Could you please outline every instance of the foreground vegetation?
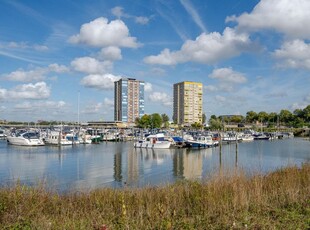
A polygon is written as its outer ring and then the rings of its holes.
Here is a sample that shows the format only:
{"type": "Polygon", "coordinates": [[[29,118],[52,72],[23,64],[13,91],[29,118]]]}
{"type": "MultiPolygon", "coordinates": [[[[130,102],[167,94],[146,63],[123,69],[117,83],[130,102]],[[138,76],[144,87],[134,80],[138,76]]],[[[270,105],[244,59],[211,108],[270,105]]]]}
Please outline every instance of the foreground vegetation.
{"type": "Polygon", "coordinates": [[[258,175],[248,178],[243,174],[239,172],[228,177],[220,174],[213,178],[209,179],[207,183],[191,182],[184,182],[153,188],[115,190],[111,189],[102,189],[84,193],[59,194],[47,191],[41,187],[33,188],[26,187],[19,184],[12,188],[0,188],[0,225],[2,229],[246,229],[310,229],[310,164],[306,163],[301,168],[293,167],[283,169],[267,175],[258,175]]]}

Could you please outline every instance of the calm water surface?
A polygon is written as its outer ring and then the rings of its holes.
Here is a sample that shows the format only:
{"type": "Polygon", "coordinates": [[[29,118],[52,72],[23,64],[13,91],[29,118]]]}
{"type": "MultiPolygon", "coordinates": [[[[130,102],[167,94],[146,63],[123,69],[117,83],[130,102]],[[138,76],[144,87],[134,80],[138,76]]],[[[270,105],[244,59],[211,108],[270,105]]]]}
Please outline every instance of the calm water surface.
{"type": "Polygon", "coordinates": [[[4,140],[0,141],[0,185],[5,186],[10,186],[18,180],[24,184],[35,185],[43,181],[45,185],[58,191],[81,190],[86,191],[96,188],[104,187],[121,188],[125,186],[138,187],[167,184],[184,179],[205,179],[221,170],[228,173],[236,168],[242,168],[247,174],[269,172],[288,165],[300,165],[304,162],[310,162],[310,141],[298,138],[272,141],[256,141],[248,143],[225,145],[220,148],[200,149],[177,149],[157,150],[133,149],[133,142],[124,142],[114,143],[110,142],[97,144],[69,146],[59,148],[50,146],[34,147],[21,147],[9,145],[4,140]]]}

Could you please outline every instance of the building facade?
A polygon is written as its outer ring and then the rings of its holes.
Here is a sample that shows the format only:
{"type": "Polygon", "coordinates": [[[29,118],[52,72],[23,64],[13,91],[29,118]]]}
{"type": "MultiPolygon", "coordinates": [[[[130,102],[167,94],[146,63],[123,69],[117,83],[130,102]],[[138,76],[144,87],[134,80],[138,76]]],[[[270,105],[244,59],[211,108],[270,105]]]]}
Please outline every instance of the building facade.
{"type": "Polygon", "coordinates": [[[189,126],[196,122],[202,124],[203,100],[203,84],[198,82],[193,82],[185,81],[178,83],[174,84],[173,101],[173,117],[174,123],[180,125],[189,126]]]}
{"type": "Polygon", "coordinates": [[[134,123],[136,118],[144,115],[144,81],[139,81],[135,79],[131,78],[123,78],[118,81],[114,82],[114,90],[115,95],[114,100],[114,120],[123,122],[134,123]]]}

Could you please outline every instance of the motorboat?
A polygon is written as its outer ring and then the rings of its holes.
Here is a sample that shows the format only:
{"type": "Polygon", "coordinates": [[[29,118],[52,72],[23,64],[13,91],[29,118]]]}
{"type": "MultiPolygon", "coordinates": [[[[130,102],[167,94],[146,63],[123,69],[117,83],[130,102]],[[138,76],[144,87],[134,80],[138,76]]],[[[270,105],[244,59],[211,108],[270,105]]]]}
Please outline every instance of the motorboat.
{"type": "Polygon", "coordinates": [[[7,140],[8,144],[22,146],[42,146],[45,144],[43,140],[41,138],[38,132],[32,131],[21,131],[17,133],[12,133],[11,135],[7,136],[7,140]]]}
{"type": "Polygon", "coordinates": [[[56,145],[60,146],[65,145],[72,145],[72,141],[68,140],[66,137],[66,135],[59,131],[51,131],[47,133],[45,139],[44,137],[44,142],[49,145],[56,145]]]}
{"type": "Polygon", "coordinates": [[[137,140],[139,141],[134,142],[134,147],[137,148],[143,148],[162,149],[166,149],[170,148],[171,142],[165,139],[165,137],[163,133],[160,133],[156,134],[152,134],[143,139],[137,140]]]}
{"type": "Polygon", "coordinates": [[[242,134],[241,137],[242,141],[245,142],[249,142],[254,140],[254,136],[250,134],[242,134]]]}
{"type": "Polygon", "coordinates": [[[212,147],[218,144],[218,142],[212,140],[212,136],[201,136],[203,135],[199,136],[193,140],[188,140],[185,142],[187,147],[200,148],[207,148],[212,147]]]}

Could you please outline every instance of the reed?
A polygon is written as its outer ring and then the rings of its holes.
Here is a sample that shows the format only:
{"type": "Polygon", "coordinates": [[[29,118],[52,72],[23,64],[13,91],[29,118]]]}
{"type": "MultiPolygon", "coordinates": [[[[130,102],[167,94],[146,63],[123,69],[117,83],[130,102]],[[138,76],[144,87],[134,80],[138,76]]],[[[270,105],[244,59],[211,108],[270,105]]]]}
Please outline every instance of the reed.
{"type": "Polygon", "coordinates": [[[255,175],[249,178],[244,173],[239,171],[229,176],[219,174],[205,182],[187,181],[159,187],[150,187],[139,189],[110,189],[106,188],[82,193],[59,194],[46,190],[43,186],[27,187],[17,183],[14,187],[0,188],[0,223],[1,229],[131,229],[268,229],[310,229],[310,163],[306,163],[299,167],[288,167],[266,175],[255,175]]]}

